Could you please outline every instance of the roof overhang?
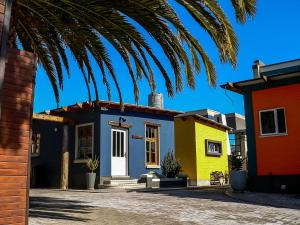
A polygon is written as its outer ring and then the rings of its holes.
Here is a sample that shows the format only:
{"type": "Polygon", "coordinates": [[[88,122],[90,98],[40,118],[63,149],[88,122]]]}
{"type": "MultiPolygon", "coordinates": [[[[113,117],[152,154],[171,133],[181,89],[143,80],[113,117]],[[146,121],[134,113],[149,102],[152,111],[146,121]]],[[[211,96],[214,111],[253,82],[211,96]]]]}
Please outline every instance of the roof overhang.
{"type": "Polygon", "coordinates": [[[50,110],[50,114],[55,115],[60,115],[60,113],[65,112],[78,112],[86,110],[93,110],[98,109],[103,111],[110,110],[108,109],[120,110],[124,112],[128,111],[132,112],[136,112],[153,114],[171,116],[175,116],[180,114],[183,113],[178,111],[172,110],[162,109],[154,107],[129,104],[126,103],[122,106],[119,102],[103,101],[93,101],[95,102],[91,102],[77,103],[73,105],[61,107],[56,109],[50,110]]]}
{"type": "Polygon", "coordinates": [[[240,94],[243,94],[248,87],[248,90],[252,86],[263,84],[266,85],[270,84],[270,85],[275,83],[279,81],[295,79],[293,78],[299,78],[300,80],[300,72],[295,72],[297,73],[283,74],[275,75],[271,76],[267,76],[263,75],[259,78],[252,79],[238,82],[232,83],[234,82],[229,82],[220,86],[223,88],[240,94]]]}
{"type": "Polygon", "coordinates": [[[70,119],[65,117],[49,115],[45,114],[33,114],[32,119],[36,120],[40,120],[53,122],[60,123],[68,124],[72,124],[74,121],[70,119]]]}
{"type": "Polygon", "coordinates": [[[176,118],[180,118],[183,119],[188,118],[192,118],[196,120],[197,121],[207,124],[226,130],[231,131],[232,129],[232,128],[217,122],[213,120],[207,118],[203,116],[197,114],[183,113],[185,114],[181,114],[174,117],[176,118]]]}

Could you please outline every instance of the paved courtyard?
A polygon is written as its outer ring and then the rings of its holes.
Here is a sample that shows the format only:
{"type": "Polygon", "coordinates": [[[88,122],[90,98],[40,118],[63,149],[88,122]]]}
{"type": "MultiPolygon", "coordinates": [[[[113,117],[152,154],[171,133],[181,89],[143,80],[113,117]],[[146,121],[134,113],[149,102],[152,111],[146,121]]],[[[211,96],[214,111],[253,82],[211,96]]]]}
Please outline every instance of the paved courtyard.
{"type": "Polygon", "coordinates": [[[105,191],[98,193],[93,193],[82,191],[72,191],[42,190],[31,190],[29,225],[36,225],[61,224],[67,225],[90,224],[94,225],[98,224],[105,225],[126,225],[159,224],[163,225],[196,224],[214,225],[219,224],[225,225],[250,224],[300,224],[300,207],[296,206],[277,207],[246,201],[237,200],[224,194],[224,192],[219,190],[179,190],[156,192],[126,192],[118,190],[105,191]]]}

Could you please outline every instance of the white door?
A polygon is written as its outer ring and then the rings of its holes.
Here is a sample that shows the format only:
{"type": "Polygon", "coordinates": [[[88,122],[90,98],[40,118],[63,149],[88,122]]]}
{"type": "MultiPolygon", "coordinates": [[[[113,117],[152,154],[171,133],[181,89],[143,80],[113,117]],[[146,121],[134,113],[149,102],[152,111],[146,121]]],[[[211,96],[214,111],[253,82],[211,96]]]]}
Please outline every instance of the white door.
{"type": "Polygon", "coordinates": [[[111,153],[112,151],[111,157],[112,155],[111,162],[111,175],[114,176],[126,176],[127,174],[127,155],[128,143],[127,130],[119,129],[115,129],[115,128],[111,130],[111,153]]]}

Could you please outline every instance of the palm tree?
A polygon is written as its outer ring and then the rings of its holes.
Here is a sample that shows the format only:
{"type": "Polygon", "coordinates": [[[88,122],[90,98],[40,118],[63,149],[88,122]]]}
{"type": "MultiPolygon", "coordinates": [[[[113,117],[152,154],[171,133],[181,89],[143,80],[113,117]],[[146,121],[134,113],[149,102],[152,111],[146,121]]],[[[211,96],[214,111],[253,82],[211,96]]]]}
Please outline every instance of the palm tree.
{"type": "MultiPolygon", "coordinates": [[[[59,100],[59,88],[63,88],[63,82],[65,75],[62,70],[64,66],[69,75],[69,61],[66,54],[66,48],[71,52],[81,71],[91,99],[90,86],[91,81],[97,100],[98,98],[98,90],[95,75],[90,61],[92,56],[95,59],[100,69],[103,82],[107,89],[108,96],[110,100],[110,85],[108,81],[108,76],[112,77],[118,91],[121,103],[122,99],[118,77],[114,70],[113,63],[106,46],[104,40],[108,41],[122,57],[128,69],[134,87],[135,101],[139,99],[139,92],[137,80],[144,77],[148,82],[152,91],[155,91],[155,78],[152,66],[156,66],[163,76],[169,96],[173,96],[175,91],[181,91],[183,87],[182,77],[183,73],[189,88],[195,88],[195,75],[200,73],[202,61],[210,85],[216,86],[216,72],[213,64],[200,42],[185,28],[175,11],[167,0],[33,0],[15,0],[13,5],[9,36],[9,47],[16,47],[21,45],[24,50],[36,53],[40,63],[45,70],[51,82],[58,103],[59,100]],[[149,44],[145,35],[141,33],[139,27],[143,28],[157,43],[161,48],[172,67],[175,78],[175,90],[170,75],[149,44]]],[[[208,34],[216,44],[221,62],[237,65],[238,41],[233,28],[220,5],[218,0],[175,0],[173,4],[178,4],[186,10],[208,34]]],[[[248,17],[254,16],[256,9],[256,0],[231,0],[238,22],[244,23],[248,17]]]]}

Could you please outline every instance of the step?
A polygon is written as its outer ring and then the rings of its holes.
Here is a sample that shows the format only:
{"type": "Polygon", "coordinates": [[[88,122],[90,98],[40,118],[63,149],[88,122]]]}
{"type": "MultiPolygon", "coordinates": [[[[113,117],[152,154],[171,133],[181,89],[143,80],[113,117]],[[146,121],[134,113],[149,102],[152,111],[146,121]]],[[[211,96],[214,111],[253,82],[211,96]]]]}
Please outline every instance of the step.
{"type": "Polygon", "coordinates": [[[111,180],[130,180],[131,179],[130,176],[111,176],[111,180]]]}
{"type": "Polygon", "coordinates": [[[120,185],[112,184],[114,185],[110,184],[105,184],[102,186],[101,187],[101,188],[106,189],[142,189],[146,188],[146,184],[144,183],[140,184],[130,184],[120,185]]]}
{"type": "Polygon", "coordinates": [[[146,187],[146,184],[144,183],[138,183],[138,179],[118,179],[115,177],[113,177],[113,179],[105,181],[101,187],[102,188],[109,188],[132,189],[142,189],[146,187]]]}
{"type": "Polygon", "coordinates": [[[138,180],[136,179],[131,179],[129,180],[110,180],[110,184],[114,185],[114,184],[118,185],[133,184],[137,184],[138,182],[138,180]]]}

